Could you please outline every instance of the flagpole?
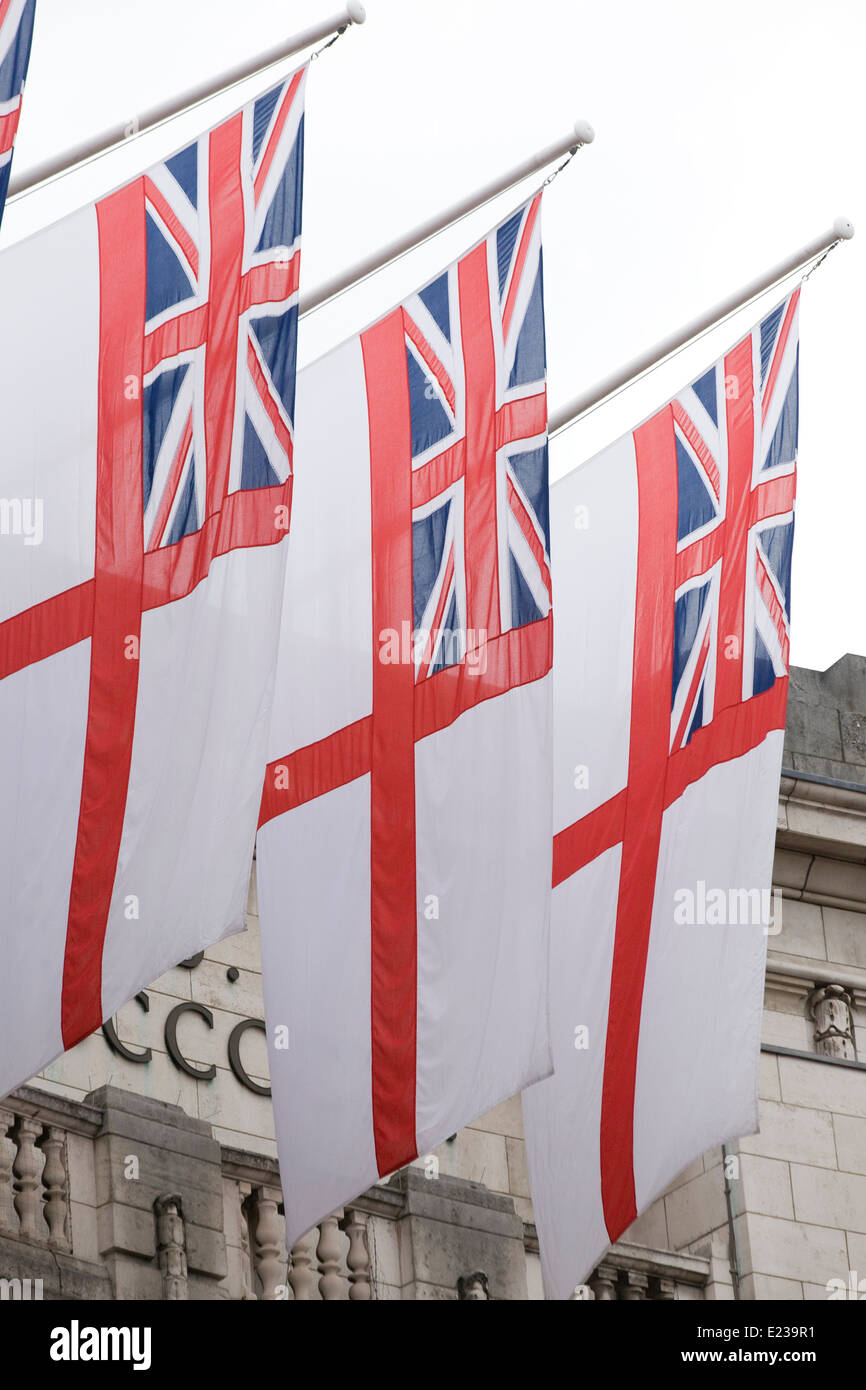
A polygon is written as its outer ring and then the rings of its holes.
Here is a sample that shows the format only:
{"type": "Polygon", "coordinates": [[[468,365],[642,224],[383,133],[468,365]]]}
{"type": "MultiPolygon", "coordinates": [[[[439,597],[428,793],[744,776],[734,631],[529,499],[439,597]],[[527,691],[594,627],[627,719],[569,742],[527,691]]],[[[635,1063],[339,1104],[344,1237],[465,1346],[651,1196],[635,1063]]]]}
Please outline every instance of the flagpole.
{"type": "Polygon", "coordinates": [[[464,217],[567,153],[573,153],[594,140],[594,130],[588,122],[579,120],[567,134],[453,205],[444,212],[435,215],[387,245],[321,284],[307,294],[301,293],[299,307],[302,314],[310,312],[350,287],[362,281],[464,217]]]}
{"type": "Polygon", "coordinates": [[[11,179],[7,202],[97,156],[223,92],[252,76],[353,25],[365,23],[366,12],[361,0],[347,0],[344,10],[247,60],[242,61],[213,78],[201,82],[184,93],[157,104],[131,121],[110,127],[101,133],[46,160],[11,179]]]}
{"type": "Polygon", "coordinates": [[[625,386],[633,383],[701,334],[715,326],[843,240],[850,240],[854,234],[853,223],[840,216],[829,230],[716,305],[606,377],[550,415],[548,425],[550,436],[560,432],[625,386]]]}

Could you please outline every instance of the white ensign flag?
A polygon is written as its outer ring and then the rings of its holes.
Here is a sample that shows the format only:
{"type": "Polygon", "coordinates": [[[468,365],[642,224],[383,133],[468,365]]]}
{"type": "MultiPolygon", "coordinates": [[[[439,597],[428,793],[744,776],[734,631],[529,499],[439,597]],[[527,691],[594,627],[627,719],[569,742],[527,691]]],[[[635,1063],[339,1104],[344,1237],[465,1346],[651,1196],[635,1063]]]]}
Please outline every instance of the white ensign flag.
{"type": "Polygon", "coordinates": [[[548,1296],[567,1299],[605,1251],[691,1160],[710,1147],[757,1129],[757,1073],[776,808],[785,719],[797,428],[797,290],[719,362],[639,428],[569,475],[551,490],[557,619],[554,673],[555,825],[551,943],[551,1025],[555,1075],[523,1095],[530,1178],[548,1296]]]}
{"type": "Polygon", "coordinates": [[[0,1097],[91,1032],[140,989],[180,960],[242,928],[263,771],[289,526],[300,237],[304,75],[301,71],[138,179],[0,255],[0,944],[0,1097]]]}
{"type": "Polygon", "coordinates": [[[546,964],[551,862],[551,641],[544,329],[538,196],[416,296],[300,374],[293,528],[270,749],[257,851],[264,979],[272,1083],[289,1244],[328,1213],[550,1069],[546,964]]]}

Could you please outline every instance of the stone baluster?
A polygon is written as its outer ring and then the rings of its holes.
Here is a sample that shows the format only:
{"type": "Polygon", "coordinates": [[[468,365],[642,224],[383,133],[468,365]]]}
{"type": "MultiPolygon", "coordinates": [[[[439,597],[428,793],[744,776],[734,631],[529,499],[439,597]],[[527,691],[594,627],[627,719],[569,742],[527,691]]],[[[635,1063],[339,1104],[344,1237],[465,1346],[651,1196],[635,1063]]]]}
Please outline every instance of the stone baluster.
{"type": "Polygon", "coordinates": [[[18,1215],[20,1235],[27,1239],[36,1240],[44,1239],[47,1233],[43,1215],[40,1188],[42,1166],[35,1142],[42,1132],[41,1122],[29,1117],[20,1117],[16,1131],[17,1152],[13,1164],[14,1207],[18,1215]]]}
{"type": "Polygon", "coordinates": [[[7,1138],[14,1125],[16,1117],[12,1111],[0,1107],[0,1232],[8,1233],[17,1230],[17,1219],[13,1205],[12,1190],[12,1163],[15,1150],[11,1138],[7,1138]]]}
{"type": "Polygon", "coordinates": [[[49,1230],[49,1245],[55,1248],[69,1249],[67,1218],[69,1207],[69,1194],[66,1158],[66,1139],[64,1131],[58,1127],[50,1125],[40,1145],[46,1158],[42,1176],[44,1195],[44,1214],[49,1230]]]}
{"type": "Polygon", "coordinates": [[[617,1301],[617,1291],[618,1271],[612,1264],[602,1263],[595,1270],[589,1281],[590,1286],[594,1293],[596,1300],[603,1301],[617,1301]]]}
{"type": "Polygon", "coordinates": [[[322,1221],[319,1228],[320,1234],[316,1252],[320,1271],[319,1288],[323,1300],[332,1301],[345,1297],[345,1281],[340,1271],[340,1259],[342,1252],[342,1244],[340,1238],[338,1215],[333,1214],[322,1221]]]}
{"type": "Polygon", "coordinates": [[[808,1012],[816,1025],[814,1036],[817,1052],[823,1055],[850,1060],[857,1060],[854,1039],[851,996],[841,985],[827,984],[814,989],[807,999],[808,1012]]]}
{"type": "Polygon", "coordinates": [[[255,1270],[262,1285],[262,1300],[275,1301],[281,1297],[280,1290],[285,1287],[286,1270],[280,1255],[282,1244],[282,1235],[278,1209],[279,1197],[271,1189],[257,1188],[253,1196],[253,1203],[255,1216],[253,1233],[255,1270]]]}
{"type": "Polygon", "coordinates": [[[291,1266],[288,1278],[296,1301],[313,1299],[317,1288],[317,1277],[313,1268],[312,1247],[318,1235],[316,1228],[297,1241],[291,1252],[291,1266]]]}
{"type": "Polygon", "coordinates": [[[619,1297],[623,1301],[639,1301],[646,1300],[649,1281],[648,1276],[633,1270],[625,1270],[619,1297]]]}
{"type": "Polygon", "coordinates": [[[370,1270],[370,1261],[365,1218],[355,1209],[348,1209],[341,1225],[350,1242],[347,1257],[347,1266],[349,1270],[349,1299],[353,1301],[372,1300],[372,1288],[370,1270]]]}
{"type": "Polygon", "coordinates": [[[188,1274],[185,1241],[185,1232],[181,1198],[176,1194],[165,1194],[155,1199],[154,1206],[157,1223],[157,1258],[162,1277],[164,1299],[172,1301],[188,1300],[188,1274]]]}

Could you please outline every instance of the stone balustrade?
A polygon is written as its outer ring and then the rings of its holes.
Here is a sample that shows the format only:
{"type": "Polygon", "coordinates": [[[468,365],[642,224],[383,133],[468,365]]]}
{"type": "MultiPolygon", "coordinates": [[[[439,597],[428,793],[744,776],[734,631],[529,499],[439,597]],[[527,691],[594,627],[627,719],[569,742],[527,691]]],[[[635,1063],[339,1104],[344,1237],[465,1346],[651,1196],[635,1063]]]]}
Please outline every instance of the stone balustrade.
{"type": "MultiPolygon", "coordinates": [[[[50,1296],[63,1296],[63,1278],[83,1296],[106,1297],[108,1281],[122,1288],[128,1278],[149,1280],[143,1296],[168,1300],[209,1297],[239,1300],[369,1301],[374,1295],[367,1231],[368,1215],[359,1205],[332,1212],[288,1252],[277,1162],[255,1154],[209,1146],[217,1160],[215,1197],[222,1181],[223,1230],[217,1233],[217,1212],[202,1209],[203,1188],[212,1185],[204,1165],[213,1160],[196,1135],[197,1122],[185,1121],[176,1140],[180,1162],[167,1161],[171,1140],[167,1129],[158,1159],[139,1138],[138,1118],[123,1110],[109,1121],[109,1111],[44,1095],[28,1087],[3,1101],[0,1112],[0,1277],[34,1269],[50,1296]],[[105,1250],[98,1249],[100,1231],[108,1232],[105,1250]],[[69,1161],[73,1137],[76,1143],[74,1164],[69,1161]],[[226,1259],[215,1248],[224,1244],[226,1259]],[[116,1137],[113,1151],[105,1142],[116,1137]]],[[[153,1103],[105,1092],[106,1102],[153,1107],[153,1103]]]]}
{"type": "Polygon", "coordinates": [[[614,1245],[590,1276],[586,1285],[577,1287],[571,1301],[672,1301],[686,1299],[702,1299],[710,1295],[711,1263],[707,1256],[692,1256],[619,1242],[614,1245]]]}
{"type": "Polygon", "coordinates": [[[69,1250],[71,1246],[69,1223],[69,1186],[65,1130],[28,1113],[20,1113],[7,1101],[0,1108],[0,1234],[43,1245],[55,1250],[69,1250]]]}
{"type": "Polygon", "coordinates": [[[310,1301],[369,1300],[373,1298],[373,1284],[367,1238],[367,1215],[357,1208],[345,1207],[330,1215],[287,1250],[285,1240],[285,1221],[276,1165],[252,1155],[227,1150],[224,1168],[224,1190],[229,1271],[224,1285],[231,1299],[310,1301]]]}
{"type": "Polygon", "coordinates": [[[252,1271],[247,1297],[277,1300],[309,1301],[370,1300],[373,1296],[367,1240],[366,1217],[354,1208],[343,1208],[324,1219],[286,1252],[285,1247],[285,1224],[281,1202],[272,1188],[260,1187],[250,1193],[243,1203],[243,1217],[246,1221],[252,1271]]]}

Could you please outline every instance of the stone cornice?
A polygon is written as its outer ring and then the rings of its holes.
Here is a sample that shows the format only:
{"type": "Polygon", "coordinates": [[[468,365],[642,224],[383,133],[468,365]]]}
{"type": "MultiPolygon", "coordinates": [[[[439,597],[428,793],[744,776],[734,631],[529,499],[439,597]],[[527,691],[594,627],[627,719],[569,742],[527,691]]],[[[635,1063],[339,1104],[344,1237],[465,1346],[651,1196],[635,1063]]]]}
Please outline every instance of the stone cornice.
{"type": "Polygon", "coordinates": [[[103,1110],[89,1104],[71,1100],[66,1097],[50,1093],[29,1085],[24,1085],[12,1092],[2,1105],[18,1114],[36,1117],[43,1123],[59,1126],[67,1131],[93,1138],[99,1133],[103,1119],[103,1110]]]}
{"type": "MultiPolygon", "coordinates": [[[[239,1182],[276,1189],[281,1187],[279,1166],[276,1158],[228,1146],[221,1146],[222,1169],[225,1176],[239,1182]]],[[[405,1187],[392,1185],[390,1178],[387,1183],[377,1184],[370,1188],[353,1201],[343,1205],[368,1214],[395,1220],[406,1211],[405,1187]]]]}
{"type": "Polygon", "coordinates": [[[827,792],[835,791],[843,795],[847,795],[852,799],[859,796],[862,800],[866,799],[866,783],[821,776],[816,774],[783,767],[781,773],[782,782],[800,783],[804,786],[811,784],[816,788],[823,788],[827,792]]]}
{"type": "Polygon", "coordinates": [[[221,1145],[221,1166],[225,1176],[240,1182],[245,1182],[255,1186],[280,1186],[279,1166],[276,1158],[228,1146],[221,1145]]]}
{"type": "Polygon", "coordinates": [[[798,998],[805,998],[815,987],[826,984],[840,985],[852,994],[855,1005],[860,1008],[866,1007],[866,970],[854,965],[837,965],[828,961],[788,955],[769,949],[767,959],[765,983],[767,987],[779,990],[798,998]]]}
{"type": "Polygon", "coordinates": [[[780,785],[777,825],[777,843],[780,847],[861,862],[866,858],[866,786],[783,770],[780,785]]]}
{"type": "MultiPolygon", "coordinates": [[[[672,1252],[620,1241],[616,1243],[607,1251],[601,1263],[609,1263],[622,1270],[629,1270],[659,1278],[668,1279],[701,1288],[709,1281],[710,1261],[705,1257],[672,1252]]],[[[528,1253],[539,1254],[538,1230],[533,1222],[524,1222],[524,1247],[528,1253]]]]}
{"type": "Polygon", "coordinates": [[[673,1279],[681,1283],[702,1286],[708,1282],[710,1270],[710,1262],[707,1258],[670,1252],[618,1241],[604,1257],[619,1268],[628,1269],[662,1278],[673,1279]]]}
{"type": "Polygon", "coordinates": [[[821,1064],[866,1072],[866,1062],[861,1060],[830,1056],[825,1054],[787,1047],[783,1045],[770,1043],[761,1043],[761,1052],[821,1064]]]}
{"type": "Polygon", "coordinates": [[[608,1250],[601,1263],[611,1264],[616,1268],[702,1288],[708,1281],[710,1273],[710,1262],[708,1258],[682,1254],[618,1241],[608,1250]]]}

